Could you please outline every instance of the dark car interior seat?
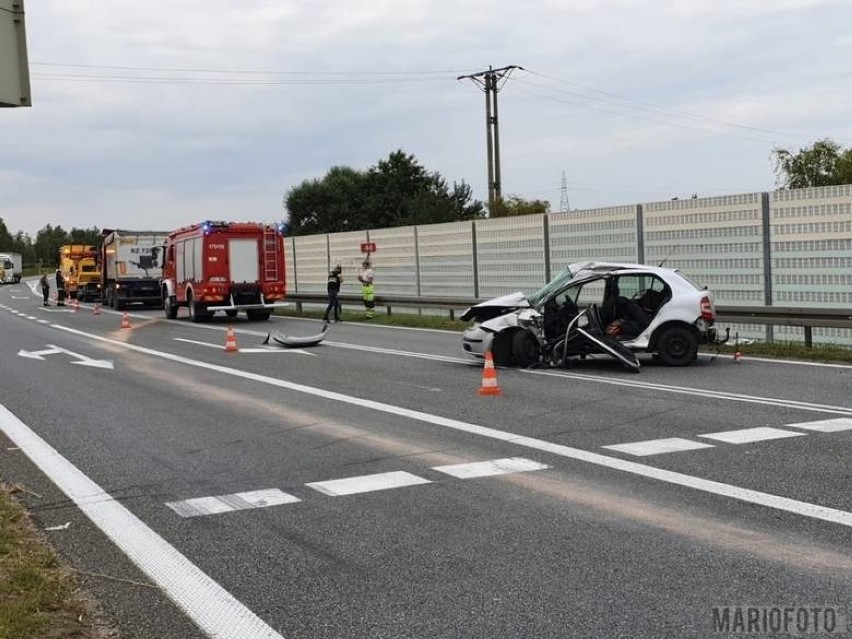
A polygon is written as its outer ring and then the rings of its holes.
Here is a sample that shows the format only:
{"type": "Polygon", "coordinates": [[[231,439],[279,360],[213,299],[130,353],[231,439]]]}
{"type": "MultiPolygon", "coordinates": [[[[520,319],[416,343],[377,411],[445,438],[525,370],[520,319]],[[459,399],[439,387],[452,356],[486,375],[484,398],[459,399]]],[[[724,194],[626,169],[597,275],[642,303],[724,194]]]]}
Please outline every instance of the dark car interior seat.
{"type": "Polygon", "coordinates": [[[599,313],[601,321],[604,327],[606,326],[617,318],[617,307],[619,295],[619,290],[616,279],[608,279],[606,283],[604,299],[599,309],[599,313]]]}

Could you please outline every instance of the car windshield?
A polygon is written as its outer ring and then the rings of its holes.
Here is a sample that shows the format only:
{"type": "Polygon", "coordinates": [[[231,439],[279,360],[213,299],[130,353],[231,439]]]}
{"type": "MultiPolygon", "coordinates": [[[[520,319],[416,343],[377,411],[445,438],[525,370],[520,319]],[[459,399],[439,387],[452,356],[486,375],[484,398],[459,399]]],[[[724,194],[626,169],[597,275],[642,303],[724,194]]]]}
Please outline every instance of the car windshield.
{"type": "Polygon", "coordinates": [[[543,287],[528,297],[529,302],[533,306],[538,306],[565,286],[574,276],[570,268],[566,268],[543,287]]]}

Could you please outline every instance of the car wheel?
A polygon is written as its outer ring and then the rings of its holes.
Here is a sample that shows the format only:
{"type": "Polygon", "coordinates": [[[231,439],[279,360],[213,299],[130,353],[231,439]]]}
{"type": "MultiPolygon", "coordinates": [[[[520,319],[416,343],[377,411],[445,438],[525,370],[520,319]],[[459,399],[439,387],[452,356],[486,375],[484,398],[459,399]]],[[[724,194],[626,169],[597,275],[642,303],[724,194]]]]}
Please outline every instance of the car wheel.
{"type": "Polygon", "coordinates": [[[498,366],[510,366],[512,363],[512,333],[504,331],[496,335],[493,340],[491,348],[494,364],[498,366]]]}
{"type": "Polygon", "coordinates": [[[539,361],[540,351],[540,347],[534,336],[529,332],[525,330],[519,330],[513,335],[512,342],[512,354],[515,364],[522,367],[527,367],[539,361]]]}
{"type": "Polygon", "coordinates": [[[657,352],[661,361],[668,366],[679,367],[689,365],[697,356],[698,343],[694,334],[687,328],[680,326],[673,326],[664,330],[657,339],[657,352]]]}

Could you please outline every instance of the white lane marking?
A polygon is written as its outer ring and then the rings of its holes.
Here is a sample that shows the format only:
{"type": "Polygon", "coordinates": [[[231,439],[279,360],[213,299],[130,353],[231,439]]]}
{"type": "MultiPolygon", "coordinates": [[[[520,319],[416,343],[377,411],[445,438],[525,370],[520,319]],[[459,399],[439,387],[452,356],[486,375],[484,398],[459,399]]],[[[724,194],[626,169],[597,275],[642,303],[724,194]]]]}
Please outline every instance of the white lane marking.
{"type": "Polygon", "coordinates": [[[261,639],[284,639],[280,635],[189,560],[60,454],[6,408],[0,404],[0,430],[22,450],[80,509],[101,530],[211,638],[222,639],[242,639],[246,637],[261,639]]]}
{"type": "Polygon", "coordinates": [[[242,370],[196,360],[107,338],[53,323],[52,327],[83,337],[163,359],[313,396],[451,429],[591,464],[709,493],[846,526],[852,528],[852,512],[845,511],[684,474],[596,453],[479,425],[292,382],[242,370]]]}
{"type": "MultiPolygon", "coordinates": [[[[366,322],[342,322],[347,325],[360,328],[363,327],[371,329],[381,329],[385,328],[395,330],[405,330],[417,332],[432,332],[444,334],[444,335],[451,334],[459,335],[459,332],[451,329],[441,329],[397,326],[378,324],[370,324],[366,322]]],[[[274,316],[275,320],[284,322],[292,320],[315,323],[319,320],[309,318],[294,317],[283,315],[274,316]]],[[[321,306],[325,306],[324,302],[321,306]]]]}
{"type": "Polygon", "coordinates": [[[629,454],[636,456],[647,456],[659,454],[709,448],[714,447],[714,445],[690,440],[682,438],[667,438],[663,439],[650,440],[623,444],[601,446],[603,448],[629,454]]]}
{"type": "Polygon", "coordinates": [[[796,432],[770,427],[757,427],[745,429],[697,435],[700,437],[732,444],[744,444],[793,437],[805,436],[805,433],[796,432]]]}
{"type": "Polygon", "coordinates": [[[341,479],[307,483],[308,487],[329,496],[342,496],[431,483],[431,481],[404,471],[389,472],[341,479]]]}
{"type": "Polygon", "coordinates": [[[730,401],[751,403],[803,410],[852,416],[852,408],[767,397],[747,395],[722,391],[665,385],[648,382],[632,381],[615,378],[605,378],[582,374],[527,370],[520,371],[527,374],[550,376],[587,381],[596,383],[688,395],[711,399],[721,399],[730,401]]]}
{"type": "Polygon", "coordinates": [[[168,502],[164,504],[182,517],[194,517],[250,509],[269,507],[300,502],[299,498],[277,489],[264,489],[253,491],[225,495],[195,498],[180,501],[168,502]]]}
{"type": "Polygon", "coordinates": [[[36,321],[41,324],[50,324],[50,320],[38,319],[36,321]]]}
{"type": "Polygon", "coordinates": [[[433,467],[432,470],[444,473],[460,479],[467,479],[541,470],[552,468],[548,465],[520,457],[507,458],[487,461],[466,463],[433,467]]]}
{"type": "Polygon", "coordinates": [[[25,317],[27,318],[26,319],[32,320],[36,320],[38,319],[34,316],[29,315],[25,317]]]}
{"type": "Polygon", "coordinates": [[[798,423],[785,424],[785,427],[799,428],[807,430],[825,433],[829,433],[852,430],[852,418],[839,418],[835,419],[798,423]]]}
{"type": "Polygon", "coordinates": [[[389,349],[371,346],[365,346],[324,340],[322,344],[340,348],[367,352],[377,354],[385,354],[398,355],[420,359],[445,362],[450,363],[458,363],[471,365],[482,366],[482,362],[467,358],[457,358],[445,356],[389,349]]]}
{"type": "MultiPolygon", "coordinates": [[[[239,348],[237,352],[244,353],[294,353],[312,356],[316,356],[316,354],[308,352],[302,349],[294,348],[266,347],[258,348],[239,348]]],[[[213,348],[224,351],[224,345],[220,344],[214,344],[193,340],[182,338],[173,338],[173,340],[213,348]]]]}
{"type": "MultiPolygon", "coordinates": [[[[830,368],[848,369],[852,368],[849,364],[841,364],[792,360],[774,359],[749,355],[745,354],[743,358],[749,361],[764,363],[790,365],[830,368]]],[[[717,357],[727,359],[734,359],[733,355],[719,354],[718,356],[708,353],[699,353],[699,357],[712,358],[717,357]]]]}

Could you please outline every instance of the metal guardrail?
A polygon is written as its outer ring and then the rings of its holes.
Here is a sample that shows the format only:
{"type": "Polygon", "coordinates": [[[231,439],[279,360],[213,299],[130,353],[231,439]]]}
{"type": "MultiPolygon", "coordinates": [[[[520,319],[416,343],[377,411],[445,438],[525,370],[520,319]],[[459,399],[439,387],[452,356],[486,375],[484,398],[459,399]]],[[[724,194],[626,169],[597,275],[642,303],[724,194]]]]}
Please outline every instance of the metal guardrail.
{"type": "MultiPolygon", "coordinates": [[[[852,329],[852,308],[841,309],[789,307],[744,306],[716,306],[717,322],[803,327],[806,347],[811,347],[813,343],[812,328],[817,327],[852,329]]],[[[376,307],[385,307],[390,316],[394,307],[425,308],[447,310],[451,319],[455,319],[456,311],[462,311],[482,300],[436,297],[392,296],[376,295],[375,300],[376,307]]],[[[288,300],[296,304],[297,309],[301,312],[303,303],[325,304],[327,300],[326,294],[314,293],[297,293],[288,295],[288,300]]],[[[363,301],[359,295],[340,295],[341,303],[361,305],[363,301]]]]}

